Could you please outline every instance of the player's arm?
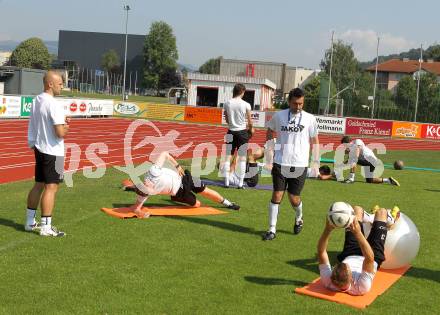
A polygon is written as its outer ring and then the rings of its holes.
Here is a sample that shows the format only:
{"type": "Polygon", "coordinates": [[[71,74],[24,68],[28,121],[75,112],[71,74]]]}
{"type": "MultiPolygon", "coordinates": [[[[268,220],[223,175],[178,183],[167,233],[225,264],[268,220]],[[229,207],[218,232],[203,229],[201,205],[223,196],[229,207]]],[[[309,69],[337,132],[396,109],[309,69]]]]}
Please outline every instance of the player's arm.
{"type": "Polygon", "coordinates": [[[313,164],[315,168],[318,168],[320,164],[320,156],[319,139],[317,134],[316,136],[311,138],[312,148],[312,158],[313,164]]]}
{"type": "Polygon", "coordinates": [[[177,161],[170,155],[168,151],[163,151],[159,156],[155,162],[154,164],[159,167],[161,167],[164,165],[165,161],[169,161],[171,165],[175,167],[179,174],[182,176],[184,175],[184,171],[183,169],[177,161]]]}
{"type": "Polygon", "coordinates": [[[251,115],[251,111],[248,109],[246,110],[247,124],[247,130],[249,131],[250,135],[253,135],[255,131],[255,129],[253,127],[251,115]]]}
{"type": "Polygon", "coordinates": [[[329,264],[329,260],[327,250],[328,243],[330,236],[331,233],[334,228],[328,221],[326,218],[326,222],[324,230],[318,242],[317,248],[318,254],[317,252],[318,260],[319,264],[329,264]]]}
{"type": "Polygon", "coordinates": [[[366,272],[373,273],[374,271],[374,253],[370,245],[365,237],[362,232],[361,229],[359,222],[355,219],[354,219],[352,224],[349,227],[349,228],[356,238],[358,242],[360,248],[364,257],[363,265],[362,270],[366,272]]]}
{"type": "Polygon", "coordinates": [[[270,142],[273,138],[274,140],[274,131],[272,129],[268,128],[266,134],[266,144],[269,140],[270,142]]]}
{"type": "Polygon", "coordinates": [[[223,114],[227,125],[229,125],[229,121],[227,113],[227,111],[228,110],[224,109],[223,114]]]}
{"type": "Polygon", "coordinates": [[[59,138],[64,138],[67,134],[69,130],[69,126],[66,122],[66,124],[54,125],[55,131],[56,136],[59,138]]]}

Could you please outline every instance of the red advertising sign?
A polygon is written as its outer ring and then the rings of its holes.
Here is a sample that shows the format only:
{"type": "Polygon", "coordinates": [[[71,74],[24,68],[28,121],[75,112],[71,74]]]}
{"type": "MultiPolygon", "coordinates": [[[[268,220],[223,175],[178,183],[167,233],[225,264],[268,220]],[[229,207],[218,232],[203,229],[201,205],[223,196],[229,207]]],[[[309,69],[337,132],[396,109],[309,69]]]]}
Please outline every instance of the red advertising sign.
{"type": "Polygon", "coordinates": [[[429,139],[440,140],[440,125],[426,124],[424,126],[423,124],[422,130],[421,137],[425,139],[429,139]]]}
{"type": "Polygon", "coordinates": [[[392,128],[393,124],[392,121],[387,121],[366,119],[348,118],[346,120],[346,127],[345,134],[359,135],[380,136],[387,137],[391,137],[392,133],[392,128]]]}
{"type": "Polygon", "coordinates": [[[77,104],[75,103],[71,103],[70,106],[70,111],[72,112],[76,112],[77,108],[77,104]]]}
{"type": "Polygon", "coordinates": [[[87,109],[87,107],[85,103],[81,103],[79,108],[81,112],[85,112],[87,109]]]}

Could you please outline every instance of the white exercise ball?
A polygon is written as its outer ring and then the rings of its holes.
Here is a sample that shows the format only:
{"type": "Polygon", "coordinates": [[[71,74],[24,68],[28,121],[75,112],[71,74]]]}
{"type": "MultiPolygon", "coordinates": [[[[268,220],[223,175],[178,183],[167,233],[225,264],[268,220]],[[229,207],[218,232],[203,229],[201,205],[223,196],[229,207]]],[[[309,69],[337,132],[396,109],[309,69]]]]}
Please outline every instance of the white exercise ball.
{"type": "MultiPolygon", "coordinates": [[[[420,236],[417,227],[410,218],[401,212],[400,217],[395,224],[392,229],[388,231],[385,243],[385,261],[381,264],[381,269],[396,269],[408,265],[417,256],[420,245],[420,236]]],[[[371,224],[364,224],[364,232],[367,238],[371,228],[371,224]]]]}

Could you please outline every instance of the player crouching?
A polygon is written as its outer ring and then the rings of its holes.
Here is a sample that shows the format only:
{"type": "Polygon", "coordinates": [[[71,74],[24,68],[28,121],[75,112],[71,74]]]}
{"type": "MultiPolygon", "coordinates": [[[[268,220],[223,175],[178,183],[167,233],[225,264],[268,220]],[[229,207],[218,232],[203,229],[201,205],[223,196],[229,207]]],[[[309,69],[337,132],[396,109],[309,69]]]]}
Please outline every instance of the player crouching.
{"type": "Polygon", "coordinates": [[[194,194],[199,194],[212,201],[222,204],[228,208],[234,210],[239,210],[240,206],[231,202],[222,196],[217,192],[207,187],[202,182],[199,187],[194,184],[193,178],[188,170],[184,170],[172,156],[165,151],[161,153],[156,161],[146,173],[144,178],[143,187],[137,187],[134,189],[137,195],[136,203],[130,207],[138,216],[146,218],[151,215],[147,212],[142,211],[142,207],[150,195],[170,195],[172,201],[183,203],[193,207],[200,207],[201,204],[194,194]],[[176,169],[174,170],[163,166],[167,160],[176,169]]]}

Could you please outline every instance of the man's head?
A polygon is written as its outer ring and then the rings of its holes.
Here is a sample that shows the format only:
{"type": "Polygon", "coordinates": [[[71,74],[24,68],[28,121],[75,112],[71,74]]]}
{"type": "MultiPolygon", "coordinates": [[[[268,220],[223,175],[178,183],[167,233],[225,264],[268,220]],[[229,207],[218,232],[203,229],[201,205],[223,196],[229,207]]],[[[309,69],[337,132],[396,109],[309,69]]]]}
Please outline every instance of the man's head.
{"type": "Polygon", "coordinates": [[[343,144],[346,149],[348,148],[350,143],[351,143],[351,137],[347,136],[343,136],[341,139],[341,144],[343,144]]]}
{"type": "Polygon", "coordinates": [[[243,97],[244,94],[246,90],[246,87],[242,84],[239,83],[235,85],[233,89],[233,97],[243,97]]]}
{"type": "Polygon", "coordinates": [[[303,109],[304,103],[304,94],[303,90],[299,88],[295,88],[290,91],[288,96],[288,100],[289,106],[291,111],[295,113],[299,112],[303,109]]]}
{"type": "Polygon", "coordinates": [[[342,291],[347,291],[350,287],[350,286],[352,279],[352,274],[350,268],[347,264],[343,263],[338,263],[332,268],[331,280],[334,285],[342,291]]]}
{"type": "Polygon", "coordinates": [[[320,175],[329,175],[331,174],[331,170],[329,166],[328,165],[324,165],[320,167],[319,166],[319,171],[320,175]]]}
{"type": "Polygon", "coordinates": [[[44,90],[45,92],[54,96],[60,95],[61,91],[63,87],[63,80],[60,74],[54,71],[48,71],[43,78],[44,90]]]}

